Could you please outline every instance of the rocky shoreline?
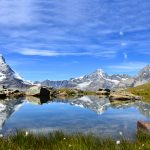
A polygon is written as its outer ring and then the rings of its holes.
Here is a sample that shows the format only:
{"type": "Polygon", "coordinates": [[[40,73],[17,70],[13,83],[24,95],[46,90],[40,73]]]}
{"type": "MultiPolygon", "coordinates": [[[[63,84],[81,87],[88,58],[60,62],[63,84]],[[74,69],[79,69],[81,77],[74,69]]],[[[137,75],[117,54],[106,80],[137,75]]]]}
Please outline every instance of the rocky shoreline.
{"type": "Polygon", "coordinates": [[[46,87],[39,85],[35,85],[23,91],[16,89],[5,89],[7,88],[0,89],[0,99],[11,98],[16,98],[28,96],[32,96],[42,98],[48,99],[47,100],[59,97],[59,98],[74,97],[80,97],[86,95],[96,95],[100,97],[104,97],[102,96],[108,97],[111,102],[116,101],[121,101],[138,100],[142,100],[142,97],[134,95],[129,92],[123,90],[119,91],[112,91],[108,89],[98,89],[100,90],[93,92],[95,91],[84,91],[77,89],[66,89],[68,88],[61,89],[57,89],[46,87]]]}
{"type": "Polygon", "coordinates": [[[11,98],[15,98],[24,97],[25,96],[25,92],[14,89],[1,89],[0,92],[0,99],[11,98]]]}
{"type": "Polygon", "coordinates": [[[58,97],[63,97],[61,98],[70,97],[77,97],[85,95],[83,94],[87,95],[81,90],[75,89],[56,89],[42,86],[38,85],[35,85],[25,90],[12,89],[2,88],[0,90],[0,99],[13,98],[25,97],[29,97],[31,96],[33,97],[44,98],[48,100],[51,99],[58,97]]]}
{"type": "Polygon", "coordinates": [[[121,101],[136,100],[142,100],[142,97],[141,96],[137,96],[129,92],[123,91],[119,91],[115,92],[112,92],[109,97],[110,101],[121,101]]]}

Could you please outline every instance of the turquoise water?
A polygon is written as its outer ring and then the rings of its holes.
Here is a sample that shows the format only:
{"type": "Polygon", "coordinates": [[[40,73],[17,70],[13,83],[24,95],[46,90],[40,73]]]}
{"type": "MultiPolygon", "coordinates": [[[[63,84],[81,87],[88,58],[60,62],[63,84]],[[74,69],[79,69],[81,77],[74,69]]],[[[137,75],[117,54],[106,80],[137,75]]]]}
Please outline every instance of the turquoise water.
{"type": "Polygon", "coordinates": [[[7,118],[3,124],[1,132],[4,134],[8,134],[13,132],[16,130],[22,130],[40,133],[47,133],[56,130],[61,130],[68,133],[77,132],[81,132],[86,134],[88,133],[92,133],[98,136],[112,137],[117,139],[123,137],[132,139],[135,138],[136,131],[137,127],[137,121],[141,120],[146,121],[150,121],[150,105],[142,102],[121,103],[116,105],[111,104],[107,98],[89,97],[85,96],[85,97],[73,99],[65,100],[56,99],[51,102],[40,104],[41,103],[39,99],[34,100],[30,99],[30,100],[25,99],[20,101],[20,103],[14,106],[12,113],[7,116],[7,118]]]}

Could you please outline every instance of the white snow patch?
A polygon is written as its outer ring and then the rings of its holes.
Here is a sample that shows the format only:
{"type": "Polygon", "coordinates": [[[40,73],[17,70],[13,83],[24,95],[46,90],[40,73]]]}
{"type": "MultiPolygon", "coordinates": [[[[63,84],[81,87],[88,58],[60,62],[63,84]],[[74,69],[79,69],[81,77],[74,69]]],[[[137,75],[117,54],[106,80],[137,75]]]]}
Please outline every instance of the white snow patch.
{"type": "Polygon", "coordinates": [[[31,85],[36,86],[42,86],[42,84],[41,83],[37,83],[37,84],[34,83],[31,85]]]}
{"type": "Polygon", "coordinates": [[[99,115],[102,115],[104,112],[105,111],[103,107],[97,109],[99,110],[97,111],[99,115]]]}
{"type": "Polygon", "coordinates": [[[92,102],[90,98],[88,96],[84,96],[78,99],[79,100],[86,102],[90,102],[91,103],[92,102]]]}
{"type": "Polygon", "coordinates": [[[129,78],[122,78],[122,81],[124,81],[128,79],[129,78]]]}
{"type": "Polygon", "coordinates": [[[88,81],[90,82],[85,82],[78,84],[78,86],[77,87],[82,89],[83,88],[84,88],[91,84],[92,81],[88,81]]]}
{"type": "Polygon", "coordinates": [[[0,81],[2,81],[6,78],[5,74],[4,74],[0,72],[0,81]]]}
{"type": "Polygon", "coordinates": [[[75,106],[82,108],[83,108],[85,107],[81,104],[75,104],[75,106]]]}
{"type": "Polygon", "coordinates": [[[95,72],[97,72],[99,76],[103,77],[105,72],[101,69],[97,69],[97,71],[95,72]]]}
{"type": "Polygon", "coordinates": [[[26,80],[19,75],[19,74],[15,72],[14,77],[17,79],[22,80],[24,84],[31,84],[32,85],[34,83],[28,80],[26,80]]]}
{"type": "Polygon", "coordinates": [[[81,79],[79,80],[83,79],[84,76],[80,76],[80,77],[74,79],[81,79]]]}
{"type": "Polygon", "coordinates": [[[120,76],[116,76],[118,78],[122,78],[120,76]]]}
{"type": "Polygon", "coordinates": [[[106,79],[105,80],[112,82],[116,84],[119,84],[120,81],[116,80],[106,79]]]}
{"type": "Polygon", "coordinates": [[[77,80],[81,80],[85,77],[83,76],[82,76],[75,78],[71,79],[71,81],[77,80]]]}
{"type": "Polygon", "coordinates": [[[27,83],[33,85],[35,83],[33,81],[27,80],[26,81],[27,83]]]}
{"type": "Polygon", "coordinates": [[[14,77],[20,80],[24,80],[19,74],[15,72],[14,76],[16,76],[14,77]]]}
{"type": "Polygon", "coordinates": [[[6,106],[0,103],[0,111],[1,113],[4,109],[5,111],[6,106]]]}

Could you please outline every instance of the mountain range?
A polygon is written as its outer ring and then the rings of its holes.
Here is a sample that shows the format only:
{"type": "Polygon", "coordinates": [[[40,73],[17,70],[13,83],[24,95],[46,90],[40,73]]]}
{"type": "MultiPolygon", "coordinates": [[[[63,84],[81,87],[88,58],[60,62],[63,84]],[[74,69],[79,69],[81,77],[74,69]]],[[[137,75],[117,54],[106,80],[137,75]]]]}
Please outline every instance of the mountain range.
{"type": "Polygon", "coordinates": [[[46,80],[42,82],[35,82],[37,85],[37,83],[42,85],[56,88],[76,88],[84,90],[97,90],[101,88],[118,89],[122,89],[137,86],[145,83],[150,82],[150,66],[148,65],[141,70],[137,76],[130,76],[125,74],[121,75],[118,74],[114,75],[109,75],[101,69],[99,69],[92,73],[81,77],[76,78],[72,78],[69,80],[58,81],[54,81],[46,80]]]}
{"type": "MultiPolygon", "coordinates": [[[[101,69],[98,69],[92,73],[85,75],[81,77],[76,78],[72,78],[68,80],[56,81],[46,80],[42,82],[37,81],[33,83],[36,84],[41,84],[42,86],[46,86],[56,88],[76,88],[84,90],[97,90],[101,88],[118,89],[119,87],[119,89],[137,86],[145,83],[150,82],[150,65],[147,65],[141,70],[137,76],[130,76],[125,74],[121,75],[117,74],[113,75],[109,75],[101,69]]],[[[20,75],[11,69],[11,68],[6,62],[3,56],[1,54],[0,56],[0,84],[1,86],[5,86],[7,88],[15,88],[24,89],[29,87],[33,85],[31,82],[25,80],[19,76],[20,75]]]]}

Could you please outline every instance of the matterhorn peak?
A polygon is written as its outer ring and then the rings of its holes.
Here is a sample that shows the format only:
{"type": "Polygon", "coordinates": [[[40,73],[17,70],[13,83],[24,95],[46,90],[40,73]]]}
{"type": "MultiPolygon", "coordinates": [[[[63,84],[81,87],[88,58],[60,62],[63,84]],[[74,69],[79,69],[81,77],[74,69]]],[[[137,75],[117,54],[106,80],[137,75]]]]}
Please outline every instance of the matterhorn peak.
{"type": "Polygon", "coordinates": [[[29,86],[31,84],[27,82],[18,75],[18,73],[17,73],[11,69],[12,68],[8,65],[7,64],[5,60],[5,59],[1,53],[0,56],[0,85],[2,85],[8,88],[25,88],[29,86]]]}
{"type": "Polygon", "coordinates": [[[5,61],[5,60],[2,54],[0,54],[0,65],[6,62],[5,61]]]}
{"type": "Polygon", "coordinates": [[[0,54],[0,59],[4,59],[4,58],[2,54],[0,54]]]}

